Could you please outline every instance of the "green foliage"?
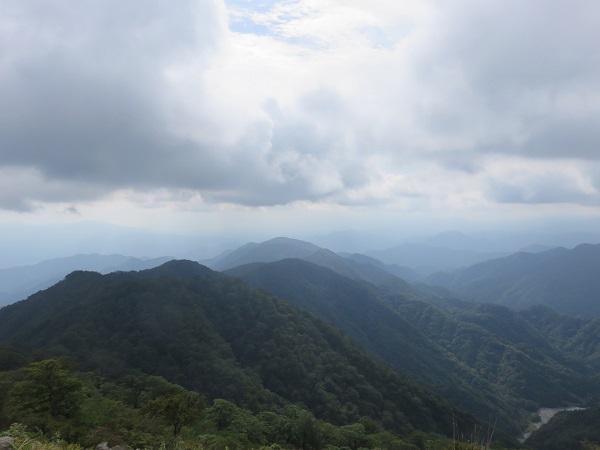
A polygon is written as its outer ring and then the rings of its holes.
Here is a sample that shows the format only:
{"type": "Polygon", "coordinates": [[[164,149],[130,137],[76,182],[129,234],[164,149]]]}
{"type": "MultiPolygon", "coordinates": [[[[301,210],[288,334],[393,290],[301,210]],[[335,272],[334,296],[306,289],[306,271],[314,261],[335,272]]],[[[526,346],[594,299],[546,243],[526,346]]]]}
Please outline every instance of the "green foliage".
{"type": "Polygon", "coordinates": [[[166,395],[162,395],[148,402],[142,410],[143,413],[160,419],[173,428],[173,436],[175,437],[179,435],[183,426],[191,425],[201,417],[204,406],[204,399],[197,393],[182,390],[179,392],[166,395]]]}
{"type": "MultiPolygon", "coordinates": [[[[142,384],[145,388],[140,409],[133,408],[129,403],[129,391],[122,386],[132,382],[128,377],[117,384],[94,373],[80,373],[55,365],[55,361],[41,361],[21,370],[6,372],[2,376],[13,376],[19,379],[39,379],[37,373],[40,369],[58,372],[62,381],[75,379],[86,394],[69,417],[62,417],[61,422],[49,421],[44,431],[35,426],[26,427],[23,422],[29,419],[23,406],[16,403],[12,418],[17,423],[4,433],[16,439],[18,447],[23,450],[76,450],[93,447],[100,442],[106,441],[113,445],[119,444],[134,448],[156,449],[173,448],[181,450],[192,449],[284,449],[373,449],[418,450],[420,443],[427,442],[427,448],[435,449],[444,447],[431,445],[439,439],[424,433],[412,433],[407,439],[386,431],[372,419],[364,417],[357,423],[338,426],[320,420],[304,408],[291,404],[275,411],[263,411],[256,413],[222,399],[216,399],[209,408],[203,409],[203,400],[200,395],[156,377],[137,375],[135,385],[142,384]]],[[[16,385],[8,394],[15,403],[22,398],[16,385]]],[[[41,405],[32,405],[30,397],[28,405],[40,410],[41,405]]]]}
{"type": "Polygon", "coordinates": [[[9,417],[18,416],[26,424],[47,431],[53,430],[59,431],[66,436],[74,435],[72,419],[78,417],[85,395],[83,383],[72,375],[59,360],[47,360],[31,364],[22,371],[9,392],[7,413],[9,417]]]}

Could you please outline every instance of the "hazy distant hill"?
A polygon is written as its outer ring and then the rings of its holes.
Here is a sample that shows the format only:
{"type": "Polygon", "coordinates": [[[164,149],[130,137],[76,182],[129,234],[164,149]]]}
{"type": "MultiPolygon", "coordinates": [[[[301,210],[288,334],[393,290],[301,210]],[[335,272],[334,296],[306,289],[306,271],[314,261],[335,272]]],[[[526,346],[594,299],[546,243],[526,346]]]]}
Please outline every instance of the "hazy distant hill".
{"type": "Polygon", "coordinates": [[[9,268],[0,270],[0,307],[16,301],[23,299],[36,292],[52,285],[71,272],[77,270],[90,270],[103,273],[107,273],[119,270],[123,271],[148,269],[164,263],[173,258],[167,257],[148,259],[142,259],[129,256],[115,255],[82,254],[70,257],[58,258],[44,261],[34,265],[9,268]]]}
{"type": "Polygon", "coordinates": [[[261,243],[249,243],[242,246],[233,251],[227,252],[219,257],[203,262],[215,270],[224,270],[241,265],[256,262],[270,262],[288,258],[304,258],[320,250],[321,248],[311,243],[299,240],[282,237],[278,237],[261,243]]]}
{"type": "Polygon", "coordinates": [[[467,249],[455,249],[424,244],[416,243],[404,243],[389,249],[369,251],[365,254],[388,264],[395,264],[401,266],[409,267],[414,270],[422,276],[426,276],[438,271],[454,269],[468,266],[505,255],[497,252],[490,253],[486,252],[478,252],[467,249]]]}
{"type": "Polygon", "coordinates": [[[578,316],[600,316],[600,245],[582,244],[570,250],[559,248],[540,253],[520,253],[482,263],[451,273],[439,273],[431,276],[428,280],[430,284],[442,286],[478,301],[498,303],[517,308],[523,308],[531,305],[542,304],[547,305],[566,314],[578,316]]]}
{"type": "Polygon", "coordinates": [[[355,280],[366,281],[378,285],[398,282],[398,277],[406,274],[413,278],[418,277],[413,271],[394,265],[387,265],[373,258],[358,254],[348,255],[341,255],[307,242],[283,237],[279,237],[262,243],[250,243],[242,246],[235,250],[227,252],[216,258],[201,262],[215,270],[225,270],[242,265],[259,262],[273,262],[291,258],[302,259],[330,269],[339,274],[355,280]]]}
{"type": "Polygon", "coordinates": [[[473,420],[363,351],[332,326],[304,311],[263,291],[251,289],[241,281],[226,277],[196,263],[185,261],[172,261],[157,268],[140,272],[125,272],[102,275],[92,272],[74,272],[59,283],[22,301],[0,309],[0,343],[35,350],[40,353],[69,356],[85,368],[109,375],[121,374],[134,369],[161,376],[202,393],[210,399],[218,397],[240,402],[250,395],[262,404],[302,403],[319,417],[341,424],[355,422],[363,416],[370,416],[396,430],[408,432],[414,428],[451,434],[455,418],[469,428],[473,420]]]}

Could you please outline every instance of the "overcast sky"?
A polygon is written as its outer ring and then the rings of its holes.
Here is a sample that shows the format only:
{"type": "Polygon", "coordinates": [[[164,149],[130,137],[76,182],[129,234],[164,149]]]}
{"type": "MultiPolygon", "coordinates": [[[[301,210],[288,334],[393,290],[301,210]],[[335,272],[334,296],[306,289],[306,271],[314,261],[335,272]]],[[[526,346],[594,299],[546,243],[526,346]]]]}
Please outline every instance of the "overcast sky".
{"type": "Polygon", "coordinates": [[[514,223],[544,223],[552,218],[597,219],[600,215],[600,3],[594,0],[414,0],[229,0],[138,0],[1,0],[0,5],[0,219],[4,224],[96,221],[182,232],[233,232],[244,229],[260,229],[276,235],[378,226],[452,228],[467,224],[514,223]]]}

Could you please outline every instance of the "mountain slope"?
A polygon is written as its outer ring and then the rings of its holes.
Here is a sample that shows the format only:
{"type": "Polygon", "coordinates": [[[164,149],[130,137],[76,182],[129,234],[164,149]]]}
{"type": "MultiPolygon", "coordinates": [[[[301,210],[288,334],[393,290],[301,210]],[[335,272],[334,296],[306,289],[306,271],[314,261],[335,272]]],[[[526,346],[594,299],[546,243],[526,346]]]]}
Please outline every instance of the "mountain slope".
{"type": "Polygon", "coordinates": [[[527,321],[549,342],[571,355],[575,355],[596,371],[600,370],[600,327],[600,318],[577,318],[564,315],[544,306],[534,306],[519,312],[522,318],[527,321]]]}
{"type": "Polygon", "coordinates": [[[94,272],[74,272],[58,284],[27,299],[0,310],[0,343],[53,355],[68,356],[79,362],[83,368],[97,370],[108,375],[117,375],[133,370],[158,375],[202,393],[210,399],[220,397],[240,402],[250,394],[264,404],[300,402],[321,418],[342,424],[358,420],[362,416],[370,416],[397,430],[405,432],[414,428],[448,434],[452,432],[453,413],[467,427],[474,422],[469,417],[452,409],[449,404],[389,368],[357,347],[330,325],[269,294],[251,289],[241,282],[218,274],[196,263],[181,261],[173,261],[157,268],[137,273],[115,273],[104,276],[94,272]]]}
{"type": "Polygon", "coordinates": [[[302,260],[290,259],[272,263],[241,266],[226,272],[231,275],[239,276],[251,285],[262,287],[328,321],[346,332],[365,348],[395,368],[408,374],[461,408],[468,410],[481,417],[496,417],[501,428],[517,433],[520,411],[524,406],[521,401],[506,388],[491,383],[467,365],[459,362],[456,357],[424,335],[409,316],[396,313],[387,302],[381,302],[374,286],[369,287],[302,260]]]}
{"type": "Polygon", "coordinates": [[[514,397],[533,402],[541,406],[559,406],[567,404],[581,404],[600,396],[600,381],[583,359],[570,355],[551,343],[516,312],[498,305],[474,305],[470,307],[449,309],[443,312],[422,302],[393,299],[395,307],[425,334],[461,361],[478,372],[481,376],[496,387],[510,393],[514,397]]]}
{"type": "Polygon", "coordinates": [[[288,258],[301,258],[306,257],[322,249],[311,243],[299,240],[282,237],[278,237],[261,243],[249,243],[244,245],[233,251],[226,253],[220,257],[204,262],[210,267],[215,270],[224,270],[241,265],[256,262],[270,262],[288,258]]]}
{"type": "Polygon", "coordinates": [[[531,305],[542,304],[569,315],[580,316],[600,316],[600,245],[582,244],[571,250],[559,248],[537,254],[519,253],[506,257],[478,264],[451,274],[437,274],[430,277],[428,283],[447,288],[478,301],[497,303],[516,308],[524,308],[531,305]]]}
{"type": "Polygon", "coordinates": [[[301,259],[330,269],[339,274],[355,280],[363,281],[377,285],[404,283],[398,278],[403,272],[416,279],[417,275],[406,269],[396,266],[389,266],[373,258],[358,254],[343,256],[308,242],[282,237],[259,243],[249,243],[209,261],[202,261],[208,266],[219,271],[231,269],[235,267],[253,263],[273,262],[291,258],[301,259]]]}

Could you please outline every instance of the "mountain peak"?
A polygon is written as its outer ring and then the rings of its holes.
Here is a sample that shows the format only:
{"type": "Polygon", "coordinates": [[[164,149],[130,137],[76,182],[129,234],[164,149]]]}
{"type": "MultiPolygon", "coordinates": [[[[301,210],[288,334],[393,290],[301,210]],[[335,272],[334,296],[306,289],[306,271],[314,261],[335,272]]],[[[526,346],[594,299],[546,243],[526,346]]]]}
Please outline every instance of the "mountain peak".
{"type": "Polygon", "coordinates": [[[154,275],[165,275],[185,278],[202,275],[207,275],[215,273],[211,269],[195,261],[187,260],[171,260],[155,268],[149,269],[142,272],[143,273],[154,275]]]}

